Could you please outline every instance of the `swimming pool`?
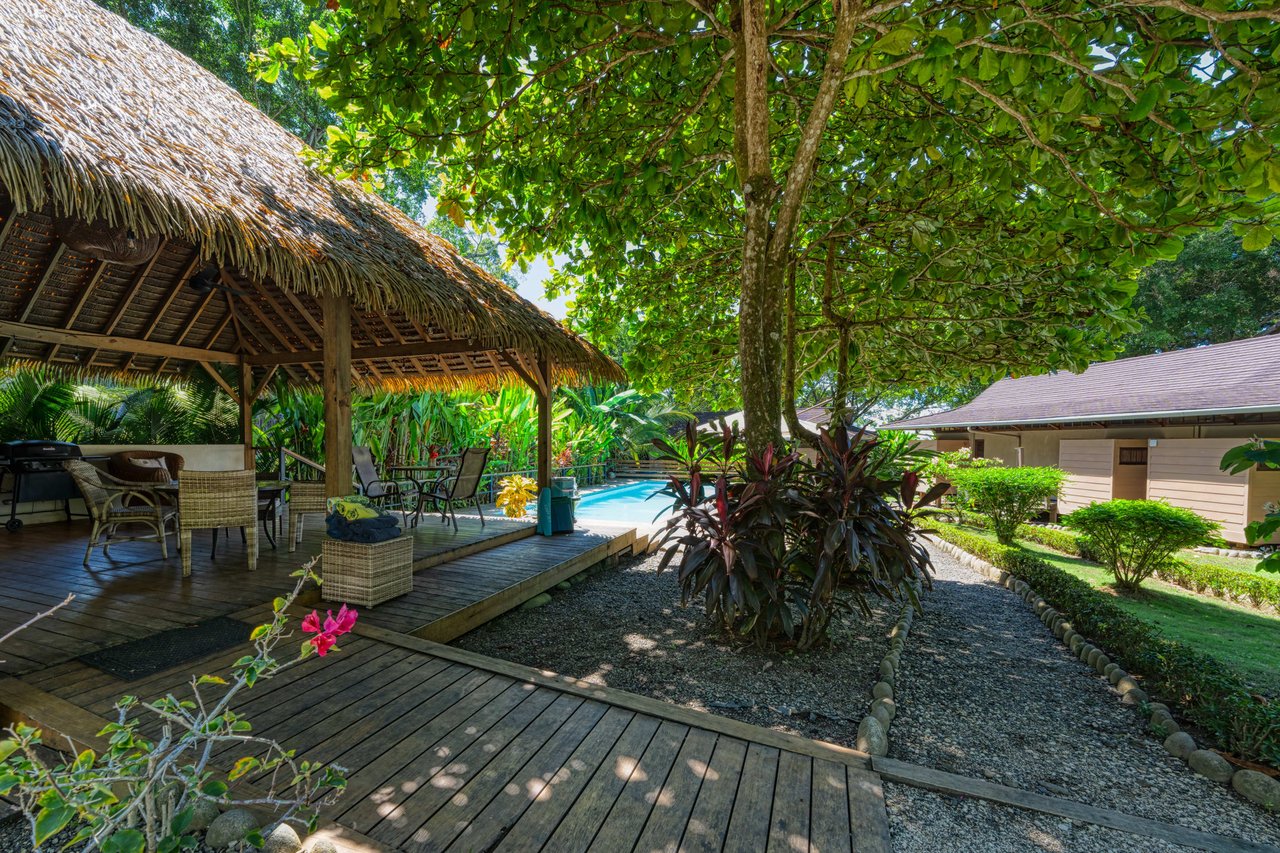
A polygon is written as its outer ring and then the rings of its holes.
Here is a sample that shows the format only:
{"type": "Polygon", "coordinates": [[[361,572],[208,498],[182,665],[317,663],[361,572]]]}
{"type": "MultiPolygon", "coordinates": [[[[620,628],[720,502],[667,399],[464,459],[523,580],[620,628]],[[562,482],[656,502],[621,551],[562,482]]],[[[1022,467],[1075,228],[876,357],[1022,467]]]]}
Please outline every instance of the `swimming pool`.
{"type": "Polygon", "coordinates": [[[668,517],[672,501],[669,497],[658,494],[667,484],[663,481],[644,481],[610,487],[583,493],[578,505],[576,515],[578,519],[617,522],[641,525],[661,524],[668,517]]]}

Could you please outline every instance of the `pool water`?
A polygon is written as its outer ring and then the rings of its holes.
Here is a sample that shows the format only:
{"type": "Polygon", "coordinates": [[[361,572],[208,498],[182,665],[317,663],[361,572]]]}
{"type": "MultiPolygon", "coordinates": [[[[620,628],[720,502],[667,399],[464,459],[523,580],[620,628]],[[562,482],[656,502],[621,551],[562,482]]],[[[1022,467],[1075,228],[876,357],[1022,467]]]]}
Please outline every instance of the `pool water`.
{"type": "Polygon", "coordinates": [[[583,494],[578,504],[576,515],[578,519],[617,522],[646,525],[661,523],[669,516],[672,499],[658,493],[667,486],[664,481],[645,481],[610,487],[583,494]]]}

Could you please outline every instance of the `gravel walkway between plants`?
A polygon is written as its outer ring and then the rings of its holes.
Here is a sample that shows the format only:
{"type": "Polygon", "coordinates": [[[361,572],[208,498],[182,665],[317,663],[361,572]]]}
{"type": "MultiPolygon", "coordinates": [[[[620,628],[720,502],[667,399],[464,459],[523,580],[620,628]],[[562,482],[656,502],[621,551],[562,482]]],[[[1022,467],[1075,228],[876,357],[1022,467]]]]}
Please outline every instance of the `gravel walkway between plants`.
{"type": "Polygon", "coordinates": [[[557,672],[767,727],[853,747],[858,723],[865,711],[879,662],[887,647],[887,631],[897,610],[877,605],[870,620],[855,616],[837,634],[832,647],[800,656],[762,652],[749,645],[729,641],[710,629],[700,607],[681,608],[675,571],[657,572],[659,556],[651,555],[593,575],[580,585],[555,593],[552,602],[531,610],[518,609],[454,641],[461,648],[557,672]]]}
{"type": "MultiPolygon", "coordinates": [[[[1266,843],[1280,844],[1280,821],[1225,788],[1193,773],[1148,733],[1135,710],[1123,705],[1108,683],[1067,652],[1018,598],[938,550],[932,551],[936,574],[933,591],[924,597],[925,615],[915,620],[904,652],[897,692],[899,711],[891,729],[891,757],[943,770],[1193,828],[1266,843]]],[[[966,838],[966,850],[1110,851],[1120,849],[1169,850],[1178,848],[1056,818],[946,797],[898,785],[886,785],[896,850],[948,850],[947,839],[966,838]]]]}

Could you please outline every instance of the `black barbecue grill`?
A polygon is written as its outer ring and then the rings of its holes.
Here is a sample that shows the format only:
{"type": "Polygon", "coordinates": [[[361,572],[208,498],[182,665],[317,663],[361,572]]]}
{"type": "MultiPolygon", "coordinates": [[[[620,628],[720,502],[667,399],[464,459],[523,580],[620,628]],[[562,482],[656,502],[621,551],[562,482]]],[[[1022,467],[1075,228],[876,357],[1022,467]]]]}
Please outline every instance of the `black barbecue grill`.
{"type": "Polygon", "coordinates": [[[23,527],[23,523],[18,517],[18,504],[40,501],[61,501],[69,521],[71,517],[70,499],[79,495],[73,480],[63,467],[64,461],[83,458],[78,445],[66,442],[35,440],[20,440],[0,443],[0,475],[0,479],[7,479],[11,491],[7,499],[10,506],[9,518],[5,525],[8,531],[15,532],[23,527]]]}

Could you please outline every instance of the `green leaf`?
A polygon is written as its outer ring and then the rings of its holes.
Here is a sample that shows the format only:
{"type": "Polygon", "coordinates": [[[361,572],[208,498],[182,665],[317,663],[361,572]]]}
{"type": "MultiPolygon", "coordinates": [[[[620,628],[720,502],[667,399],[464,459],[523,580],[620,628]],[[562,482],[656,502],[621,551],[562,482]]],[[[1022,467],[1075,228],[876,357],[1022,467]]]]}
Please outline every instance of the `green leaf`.
{"type": "Polygon", "coordinates": [[[1266,248],[1272,243],[1272,232],[1265,226],[1260,224],[1252,226],[1243,237],[1242,248],[1247,251],[1258,251],[1266,248]]]}
{"type": "Polygon", "coordinates": [[[998,55],[993,50],[983,50],[980,57],[979,64],[978,76],[980,80],[987,81],[994,79],[1000,74],[1000,60],[998,55]]]}
{"type": "Polygon", "coordinates": [[[37,815],[34,830],[34,840],[37,846],[41,845],[51,837],[66,827],[75,814],[75,809],[70,806],[61,805],[41,809],[37,815]]]}
{"type": "Polygon", "coordinates": [[[17,741],[13,739],[6,739],[0,742],[0,762],[6,759],[19,749],[19,745],[17,741]]]}
{"type": "Polygon", "coordinates": [[[136,829],[125,829],[116,832],[104,841],[101,848],[104,853],[143,853],[145,846],[145,838],[142,832],[136,829]]]}
{"type": "Polygon", "coordinates": [[[217,780],[207,780],[201,787],[201,792],[207,796],[215,799],[220,798],[227,792],[228,786],[224,782],[217,780]]]}
{"type": "Polygon", "coordinates": [[[893,55],[901,55],[909,52],[917,36],[917,31],[908,27],[899,27],[886,34],[875,43],[874,48],[880,52],[893,55]]]}

